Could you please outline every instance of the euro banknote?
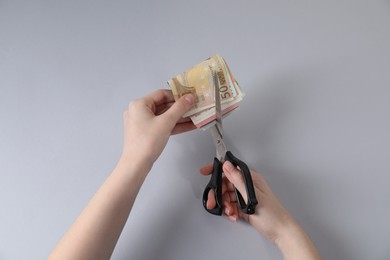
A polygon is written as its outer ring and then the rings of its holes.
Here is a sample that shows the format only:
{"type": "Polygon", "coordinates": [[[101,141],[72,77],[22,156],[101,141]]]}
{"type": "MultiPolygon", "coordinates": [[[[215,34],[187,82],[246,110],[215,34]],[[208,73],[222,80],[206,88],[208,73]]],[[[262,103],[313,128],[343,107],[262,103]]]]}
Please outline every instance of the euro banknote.
{"type": "Polygon", "coordinates": [[[215,87],[218,87],[221,101],[221,111],[223,115],[227,114],[235,109],[239,106],[239,102],[243,99],[244,94],[225,61],[220,55],[217,54],[186,71],[177,75],[168,81],[168,85],[171,87],[175,100],[179,99],[182,96],[189,93],[193,94],[195,98],[195,104],[193,108],[182,117],[190,117],[194,124],[199,128],[204,128],[215,120],[215,87]],[[213,75],[214,71],[218,77],[219,86],[214,86],[213,75]]]}

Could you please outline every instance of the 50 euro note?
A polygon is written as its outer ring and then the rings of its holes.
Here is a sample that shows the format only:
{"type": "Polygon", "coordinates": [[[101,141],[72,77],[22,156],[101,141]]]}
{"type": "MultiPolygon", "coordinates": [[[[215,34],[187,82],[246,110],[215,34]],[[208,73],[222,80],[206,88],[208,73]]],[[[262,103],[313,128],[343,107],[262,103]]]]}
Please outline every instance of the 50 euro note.
{"type": "Polygon", "coordinates": [[[237,108],[244,95],[241,89],[223,58],[217,54],[186,71],[174,77],[168,81],[168,85],[171,87],[175,100],[179,99],[182,96],[189,93],[193,94],[195,98],[195,104],[193,108],[182,117],[190,117],[193,122],[198,128],[202,128],[210,124],[215,118],[215,87],[218,87],[221,101],[221,110],[223,115],[237,108]],[[219,86],[214,86],[213,75],[212,77],[214,71],[217,75],[219,80],[219,86]]]}

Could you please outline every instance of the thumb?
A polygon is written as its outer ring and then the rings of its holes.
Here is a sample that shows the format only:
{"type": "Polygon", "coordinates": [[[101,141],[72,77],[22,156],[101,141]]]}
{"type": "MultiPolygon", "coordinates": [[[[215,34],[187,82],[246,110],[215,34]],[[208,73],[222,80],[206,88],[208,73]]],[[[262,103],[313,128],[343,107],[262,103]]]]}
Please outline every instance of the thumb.
{"type": "Polygon", "coordinates": [[[181,117],[193,107],[194,103],[195,100],[193,95],[191,94],[186,94],[179,99],[175,102],[173,104],[164,114],[167,117],[169,117],[169,122],[170,120],[174,126],[177,122],[177,121],[181,119],[181,117]]]}
{"type": "Polygon", "coordinates": [[[247,202],[247,194],[243,177],[242,173],[230,162],[229,161],[225,161],[223,165],[223,171],[228,179],[235,187],[241,194],[246,202],[247,202]]]}

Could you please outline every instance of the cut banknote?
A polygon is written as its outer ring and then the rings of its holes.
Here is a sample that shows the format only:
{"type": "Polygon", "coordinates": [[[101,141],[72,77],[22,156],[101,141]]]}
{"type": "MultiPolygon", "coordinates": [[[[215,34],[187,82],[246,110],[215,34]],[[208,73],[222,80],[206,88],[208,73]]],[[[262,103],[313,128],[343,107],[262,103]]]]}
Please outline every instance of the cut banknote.
{"type": "Polygon", "coordinates": [[[190,117],[193,122],[199,129],[209,125],[215,118],[215,105],[213,73],[214,71],[217,75],[219,80],[219,85],[222,114],[226,114],[237,108],[244,95],[240,87],[223,58],[219,55],[215,55],[186,71],[174,77],[168,81],[168,83],[172,90],[175,100],[186,94],[190,93],[195,96],[195,103],[194,108],[185,114],[184,117],[190,117]]]}

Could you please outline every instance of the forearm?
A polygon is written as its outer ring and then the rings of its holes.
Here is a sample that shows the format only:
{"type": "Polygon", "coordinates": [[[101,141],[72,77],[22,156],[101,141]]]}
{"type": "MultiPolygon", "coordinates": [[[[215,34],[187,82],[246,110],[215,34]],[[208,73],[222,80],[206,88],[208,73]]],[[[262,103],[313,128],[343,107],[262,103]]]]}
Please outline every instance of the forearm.
{"type": "Polygon", "coordinates": [[[139,190],[147,174],[150,170],[151,166],[146,164],[138,163],[131,164],[122,159],[121,160],[111,174],[95,194],[87,206],[60,242],[55,248],[48,259],[109,259],[125,224],[139,190]]]}
{"type": "Polygon", "coordinates": [[[313,260],[322,259],[314,245],[308,236],[304,231],[297,223],[286,229],[286,231],[283,236],[282,236],[275,241],[275,243],[281,251],[283,255],[285,260],[313,260]]]}

